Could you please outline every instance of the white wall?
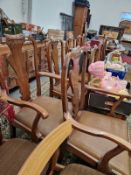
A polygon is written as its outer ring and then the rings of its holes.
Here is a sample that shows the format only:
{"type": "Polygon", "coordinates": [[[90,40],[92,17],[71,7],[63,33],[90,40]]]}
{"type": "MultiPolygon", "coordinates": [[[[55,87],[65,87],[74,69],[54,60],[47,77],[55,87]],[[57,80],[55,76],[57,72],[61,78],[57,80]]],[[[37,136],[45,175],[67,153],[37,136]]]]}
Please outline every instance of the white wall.
{"type": "Polygon", "coordinates": [[[0,9],[1,7],[10,19],[13,19],[17,22],[21,22],[23,20],[22,15],[22,9],[21,11],[22,7],[21,4],[21,0],[0,0],[0,9]]]}
{"type": "MultiPolygon", "coordinates": [[[[69,14],[72,14],[72,2],[75,0],[32,0],[32,23],[42,26],[47,30],[48,28],[61,29],[61,22],[59,13],[62,12],[69,14]]],[[[107,25],[118,26],[118,25],[120,21],[120,16],[121,12],[131,12],[131,0],[89,0],[91,5],[91,12],[92,16],[91,21],[90,28],[93,29],[99,30],[99,26],[102,24],[107,25]]],[[[13,19],[17,22],[22,22],[24,17],[24,22],[26,17],[22,16],[22,0],[0,0],[0,8],[2,8],[5,12],[9,18],[13,19]]],[[[26,2],[28,0],[24,0],[26,2]]]]}
{"type": "Polygon", "coordinates": [[[131,0],[89,0],[90,2],[91,8],[91,12],[92,16],[91,21],[90,28],[93,29],[99,30],[99,28],[101,24],[105,25],[118,26],[120,21],[120,16],[121,12],[131,12],[131,0]]]}
{"type": "Polygon", "coordinates": [[[43,26],[46,31],[50,28],[57,29],[61,29],[61,21],[59,13],[62,12],[68,14],[72,14],[72,2],[75,0],[33,0],[32,7],[32,23],[42,26],[43,26]]]}
{"type": "MultiPolygon", "coordinates": [[[[60,12],[64,12],[68,14],[72,14],[72,2],[75,0],[33,0],[32,15],[32,23],[42,26],[46,29],[51,28],[56,28],[61,29],[61,23],[59,14],[60,12]]],[[[118,26],[118,25],[120,21],[120,16],[121,12],[131,12],[131,0],[90,0],[92,19],[91,17],[91,21],[90,28],[92,29],[99,30],[99,28],[101,24],[105,25],[118,26]]]]}

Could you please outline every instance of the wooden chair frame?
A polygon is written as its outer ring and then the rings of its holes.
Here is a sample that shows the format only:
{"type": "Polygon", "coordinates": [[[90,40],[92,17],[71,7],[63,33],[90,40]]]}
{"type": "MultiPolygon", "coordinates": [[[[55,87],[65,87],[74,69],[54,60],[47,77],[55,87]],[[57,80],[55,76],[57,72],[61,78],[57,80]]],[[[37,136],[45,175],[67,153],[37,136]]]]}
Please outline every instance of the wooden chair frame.
{"type": "MultiPolygon", "coordinates": [[[[74,127],[74,123],[79,125],[80,126],[82,127],[78,128],[80,129],[76,128],[80,131],[84,131],[83,128],[88,128],[90,131],[90,134],[93,135],[94,131],[96,131],[95,136],[106,138],[106,139],[111,141],[117,144],[117,146],[113,149],[108,152],[106,152],[103,156],[100,161],[92,158],[91,157],[87,152],[86,154],[76,147],[71,147],[67,142],[67,145],[65,145],[67,150],[73,153],[79,157],[83,159],[92,165],[99,170],[106,174],[114,174],[112,170],[111,170],[109,166],[109,162],[112,158],[116,156],[125,150],[129,152],[129,155],[131,155],[131,144],[125,140],[119,137],[109,133],[103,131],[97,130],[99,129],[90,128],[86,126],[82,126],[81,124],[76,121],[77,119],[77,115],[80,110],[84,109],[85,100],[85,96],[87,92],[88,94],[91,90],[94,91],[105,93],[107,93],[108,92],[106,91],[104,91],[98,88],[93,88],[88,85],[86,85],[84,84],[85,80],[85,76],[84,76],[86,68],[86,65],[87,59],[85,59],[85,63],[83,66],[82,85],[81,87],[82,91],[81,96],[81,100],[79,101],[78,93],[77,84],[74,84],[74,109],[75,112],[73,118],[72,118],[69,112],[68,111],[68,106],[67,93],[66,88],[67,90],[67,85],[63,83],[62,84],[63,110],[65,114],[66,119],[70,119],[74,127]],[[72,119],[75,118],[75,121],[72,119]]],[[[118,101],[115,103],[110,112],[110,116],[115,117],[116,117],[115,110],[122,100],[125,98],[131,99],[131,96],[129,95],[124,95],[113,93],[109,93],[108,91],[109,94],[114,95],[116,95],[120,97],[118,101]]],[[[67,74],[66,69],[67,69],[66,65],[68,65],[69,58],[69,54],[63,67],[62,78],[62,82],[64,82],[66,78],[67,74]]]]}
{"type": "MultiPolygon", "coordinates": [[[[21,51],[24,41],[24,37],[20,35],[16,36],[18,37],[15,36],[7,38],[7,43],[10,48],[12,54],[7,58],[7,59],[10,64],[14,69],[19,78],[17,81],[19,85],[20,89],[20,91],[22,95],[21,99],[18,100],[8,96],[5,92],[2,93],[2,97],[1,98],[8,101],[8,102],[13,104],[17,106],[23,107],[27,107],[32,109],[36,111],[37,113],[37,115],[34,121],[33,120],[32,128],[27,127],[27,126],[22,123],[18,121],[14,120],[13,125],[13,126],[18,127],[20,127],[24,129],[29,133],[31,133],[32,137],[32,138],[35,142],[38,138],[36,134],[37,126],[38,123],[41,117],[44,119],[48,117],[48,112],[43,108],[38,105],[33,103],[30,97],[30,95],[28,77],[26,70],[25,64],[25,60],[21,51]],[[12,38],[14,43],[12,45],[12,38]],[[22,62],[18,61],[21,60],[22,60],[22,62]]],[[[39,71],[39,66],[40,60],[37,53],[37,45],[35,40],[31,37],[29,38],[33,45],[34,49],[34,61],[36,80],[37,92],[37,96],[41,96],[41,86],[40,77],[43,76],[56,79],[60,81],[61,77],[60,75],[53,73],[49,72],[45,72],[39,71]]]]}
{"type": "MultiPolygon", "coordinates": [[[[61,70],[63,66],[64,61],[65,57],[64,59],[65,51],[65,47],[66,47],[64,42],[62,41],[50,41],[49,45],[48,46],[47,56],[48,66],[48,70],[50,73],[54,73],[59,76],[61,76],[60,73],[61,75],[61,70]],[[60,59],[59,61],[59,55],[58,44],[60,47],[61,52],[60,59]]],[[[50,95],[51,97],[55,96],[57,97],[61,97],[61,92],[55,90],[54,87],[54,86],[59,84],[60,82],[61,81],[56,78],[55,77],[55,81],[54,83],[54,78],[50,77],[50,95]]]]}
{"type": "MultiPolygon", "coordinates": [[[[66,121],[53,131],[40,143],[27,160],[19,172],[18,175],[29,175],[36,174],[36,175],[40,174],[47,163],[59,147],[65,139],[69,137],[73,129],[76,129],[87,134],[94,136],[108,139],[117,144],[116,149],[115,147],[114,152],[118,155],[121,151],[126,150],[130,153],[131,153],[131,144],[130,144],[126,141],[118,137],[111,134],[94,129],[80,124],[71,117],[69,113],[64,114],[67,121],[66,121]],[[34,167],[35,166],[36,167],[35,169],[30,167],[34,167]]],[[[99,170],[107,174],[113,175],[113,173],[109,173],[108,161],[112,158],[108,152],[100,163],[99,161],[99,170]]],[[[53,160],[55,160],[49,174],[52,175],[55,170],[61,170],[65,167],[57,163],[57,154],[55,154],[53,160]]]]}

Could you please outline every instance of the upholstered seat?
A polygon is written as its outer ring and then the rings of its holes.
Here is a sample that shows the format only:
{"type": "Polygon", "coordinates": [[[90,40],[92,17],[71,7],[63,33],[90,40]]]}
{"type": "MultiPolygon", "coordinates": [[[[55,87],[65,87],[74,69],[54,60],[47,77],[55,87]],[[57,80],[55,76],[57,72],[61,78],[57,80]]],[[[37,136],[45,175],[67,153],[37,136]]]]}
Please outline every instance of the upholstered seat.
{"type": "MultiPolygon", "coordinates": [[[[53,172],[57,170],[57,171],[61,170],[62,171],[59,175],[104,175],[104,174],[108,175],[117,175],[122,173],[115,172],[115,174],[113,170],[109,171],[109,167],[106,165],[106,161],[103,165],[104,166],[104,170],[102,169],[96,170],[97,166],[96,168],[95,166],[95,170],[87,166],[78,164],[72,164],[65,166],[63,166],[58,163],[57,164],[58,156],[58,152],[56,151],[65,140],[66,139],[71,136],[72,132],[75,133],[74,129],[87,134],[85,135],[93,135],[94,137],[103,138],[107,138],[108,140],[115,141],[114,143],[119,143],[119,147],[122,147],[122,149],[126,148],[125,150],[131,151],[131,146],[128,142],[123,139],[119,139],[119,137],[112,135],[114,134],[109,134],[106,132],[101,132],[103,131],[97,129],[93,129],[80,123],[73,119],[69,113],[68,112],[65,116],[67,121],[64,122],[56,128],[44,139],[41,142],[32,154],[28,159],[26,163],[24,164],[19,173],[19,175],[24,175],[28,170],[28,175],[36,174],[40,174],[43,169],[49,160],[51,159],[51,166],[49,174],[53,174],[53,172]],[[37,163],[37,168],[33,169],[29,168],[33,165],[36,165],[37,163]]],[[[105,160],[109,161],[109,154],[105,154],[106,158],[105,160]]],[[[97,143],[95,143],[96,150],[100,148],[97,148],[97,143]]],[[[126,162],[123,162],[123,165],[118,165],[120,166],[124,166],[126,162]]],[[[86,157],[90,156],[87,154],[85,154],[85,158],[86,157]]],[[[126,172],[122,174],[126,175],[128,173],[126,172]]],[[[99,160],[98,165],[102,162],[100,161],[99,160]]],[[[84,140],[87,138],[85,137],[82,139],[84,140]]],[[[66,144],[66,143],[67,142],[63,143],[66,144]]]]}
{"type": "MultiPolygon", "coordinates": [[[[48,118],[43,120],[41,117],[38,123],[38,132],[39,132],[43,135],[41,136],[45,136],[51,131],[55,128],[61,123],[63,122],[63,115],[62,104],[61,100],[55,98],[44,96],[40,96],[33,100],[33,103],[37,104],[42,107],[43,107],[48,111],[49,115],[49,117],[48,118]]],[[[20,110],[16,115],[15,121],[16,120],[24,124],[30,128],[31,128],[34,120],[37,114],[35,111],[29,108],[24,107],[20,109],[20,110]]],[[[70,111],[72,111],[72,106],[73,105],[69,104],[70,111]]]]}
{"type": "Polygon", "coordinates": [[[34,148],[35,148],[36,144],[30,142],[26,140],[18,139],[12,139],[6,142],[1,145],[0,146],[0,175],[14,175],[18,174],[18,172],[21,167],[34,148]]]}
{"type": "MultiPolygon", "coordinates": [[[[98,129],[101,131],[105,131],[112,134],[116,135],[126,140],[128,140],[127,127],[127,123],[123,120],[116,118],[103,115],[92,112],[86,111],[80,111],[78,115],[78,122],[92,128],[98,129]]],[[[79,149],[86,154],[88,154],[93,157],[96,161],[101,159],[104,154],[110,150],[116,147],[116,144],[106,139],[92,136],[78,131],[74,130],[68,142],[69,146],[79,149]]],[[[113,158],[110,162],[111,167],[114,167],[112,168],[117,170],[117,169],[124,174],[129,175],[130,173],[129,156],[127,152],[125,151],[113,158]]]]}
{"type": "Polygon", "coordinates": [[[60,146],[70,135],[72,131],[72,125],[70,121],[69,120],[64,122],[54,129],[50,134],[46,136],[36,148],[27,160],[21,169],[18,174],[21,175],[26,175],[24,174],[32,175],[36,175],[41,174],[42,170],[45,169],[45,165],[47,165],[47,162],[50,162],[51,164],[48,174],[52,174],[67,175],[104,175],[104,174],[97,170],[91,168],[87,166],[74,163],[66,166],[63,166],[57,162],[58,158],[57,150],[61,147],[60,146]],[[36,168],[32,168],[32,167],[36,165],[36,168]],[[57,171],[56,173],[54,172],[57,171]],[[60,171],[62,172],[57,172],[60,171]]]}
{"type": "Polygon", "coordinates": [[[79,164],[71,164],[67,166],[66,167],[60,174],[61,175],[104,175],[104,174],[90,168],[79,164]]]}

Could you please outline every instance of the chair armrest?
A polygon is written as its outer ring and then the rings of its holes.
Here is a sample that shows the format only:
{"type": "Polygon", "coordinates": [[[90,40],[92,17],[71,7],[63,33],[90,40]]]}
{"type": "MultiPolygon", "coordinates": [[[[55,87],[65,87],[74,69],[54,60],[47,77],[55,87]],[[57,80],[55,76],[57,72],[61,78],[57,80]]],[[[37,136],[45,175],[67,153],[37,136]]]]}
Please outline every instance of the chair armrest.
{"type": "Polygon", "coordinates": [[[42,118],[45,119],[48,117],[48,112],[42,107],[32,102],[25,101],[20,99],[18,100],[19,99],[15,99],[13,98],[8,96],[4,90],[3,89],[2,94],[0,98],[6,101],[7,101],[12,104],[22,107],[26,107],[30,108],[34,110],[40,114],[41,114],[42,118]]]}
{"type": "Polygon", "coordinates": [[[89,85],[85,85],[85,86],[87,89],[88,90],[95,91],[103,93],[117,96],[129,99],[131,99],[131,94],[126,94],[128,95],[124,94],[118,93],[104,90],[104,89],[94,87],[89,85]]]}
{"type": "Polygon", "coordinates": [[[60,80],[61,79],[61,75],[53,73],[47,72],[39,72],[40,77],[41,76],[44,76],[57,79],[60,80]]]}
{"type": "Polygon", "coordinates": [[[63,116],[65,116],[66,120],[69,120],[74,128],[82,132],[93,136],[100,137],[107,139],[117,144],[122,148],[130,153],[131,153],[131,144],[125,140],[119,137],[109,133],[102,131],[101,131],[97,129],[92,128],[79,123],[72,118],[70,114],[71,113],[67,113],[63,116]]]}

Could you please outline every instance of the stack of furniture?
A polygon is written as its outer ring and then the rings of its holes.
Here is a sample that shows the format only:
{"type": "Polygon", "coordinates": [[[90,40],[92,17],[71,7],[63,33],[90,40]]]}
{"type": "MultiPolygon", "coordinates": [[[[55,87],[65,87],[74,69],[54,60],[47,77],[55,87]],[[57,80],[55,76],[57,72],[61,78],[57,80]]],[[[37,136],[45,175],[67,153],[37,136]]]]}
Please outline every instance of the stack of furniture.
{"type": "MultiPolygon", "coordinates": [[[[128,141],[127,124],[125,120],[121,120],[120,116],[115,114],[115,110],[123,99],[126,98],[131,99],[131,95],[123,95],[102,90],[98,88],[95,88],[89,85],[85,85],[86,75],[87,66],[90,58],[88,52],[88,50],[82,53],[83,59],[82,64],[81,81],[78,81],[76,73],[73,69],[68,69],[71,59],[73,59],[72,52],[68,52],[65,57],[62,66],[62,72],[60,75],[55,69],[54,72],[43,72],[39,70],[39,64],[37,44],[34,39],[30,38],[34,48],[34,54],[35,58],[34,61],[35,73],[37,85],[37,96],[35,99],[31,99],[30,95],[29,86],[28,80],[29,80],[28,74],[26,70],[26,61],[23,56],[22,51],[22,47],[24,43],[24,37],[7,37],[7,43],[11,51],[11,55],[7,59],[9,63],[15,71],[20,90],[22,96],[22,100],[17,100],[10,97],[4,93],[2,93],[1,98],[11,103],[21,107],[14,120],[10,126],[23,128],[27,132],[31,134],[33,140],[36,141],[43,138],[51,132],[55,128],[61,124],[64,120],[68,120],[72,123],[73,129],[71,134],[69,138],[62,148],[67,150],[79,157],[83,159],[96,169],[101,172],[107,174],[117,174],[119,173],[129,175],[130,173],[130,158],[131,146],[128,141]],[[89,100],[88,96],[92,92],[97,92],[95,91],[102,93],[116,95],[120,97],[113,105],[108,115],[103,115],[99,113],[84,110],[85,102],[85,97],[89,100]],[[57,81],[54,82],[61,82],[61,99],[58,99],[46,96],[41,96],[41,90],[40,77],[42,76],[46,76],[57,81]],[[68,88],[68,85],[72,85],[72,89],[73,97],[71,103],[68,102],[68,96],[67,92],[68,88]],[[79,90],[78,83],[82,86],[79,90]],[[87,98],[85,95],[87,94],[87,98]]],[[[57,56],[56,47],[57,43],[53,43],[49,44],[48,55],[51,56],[54,52],[57,56]]],[[[58,66],[56,57],[50,57],[50,61],[55,63],[56,67],[58,66]]],[[[64,140],[63,132],[58,131],[64,140]]],[[[80,63],[80,57],[78,57],[78,63],[80,63]]],[[[70,131],[68,127],[67,132],[70,131]]],[[[52,147],[49,148],[53,151],[52,147]]],[[[78,70],[79,72],[80,66],[78,70]]],[[[64,131],[66,132],[66,128],[64,131]]],[[[66,135],[70,134],[70,132],[66,135]]]]}
{"type": "Polygon", "coordinates": [[[74,37],[76,37],[83,34],[84,32],[85,34],[85,30],[89,24],[89,20],[90,14],[89,3],[87,6],[87,3],[83,2],[85,3],[81,3],[80,1],[75,1],[74,6],[74,29],[73,27],[74,31],[74,37]]]}

